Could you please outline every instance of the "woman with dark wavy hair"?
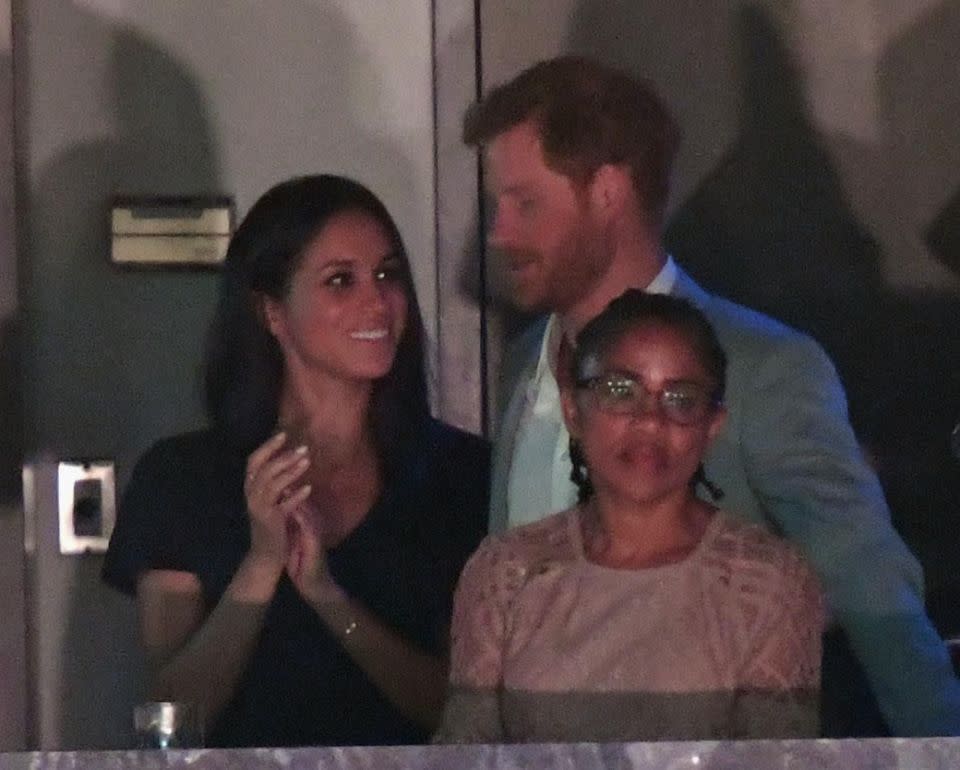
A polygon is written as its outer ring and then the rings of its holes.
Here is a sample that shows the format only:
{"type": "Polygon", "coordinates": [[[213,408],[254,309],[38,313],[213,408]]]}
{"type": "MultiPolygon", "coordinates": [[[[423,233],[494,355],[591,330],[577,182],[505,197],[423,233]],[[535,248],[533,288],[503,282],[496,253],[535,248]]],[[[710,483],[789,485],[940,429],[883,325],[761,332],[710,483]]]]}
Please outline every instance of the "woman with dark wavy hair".
{"type": "Polygon", "coordinates": [[[453,587],[463,563],[482,535],[486,519],[489,456],[487,444],[430,418],[424,367],[424,333],[407,256],[397,227],[379,199],[357,182],[329,174],[292,179],[271,189],[251,208],[229,245],[206,361],[206,395],[210,429],[161,441],[139,461],[124,497],[103,573],[108,583],[137,596],[143,644],[150,664],[152,698],[195,703],[205,715],[209,746],[398,744],[423,741],[437,722],[443,701],[447,633],[453,587]]]}

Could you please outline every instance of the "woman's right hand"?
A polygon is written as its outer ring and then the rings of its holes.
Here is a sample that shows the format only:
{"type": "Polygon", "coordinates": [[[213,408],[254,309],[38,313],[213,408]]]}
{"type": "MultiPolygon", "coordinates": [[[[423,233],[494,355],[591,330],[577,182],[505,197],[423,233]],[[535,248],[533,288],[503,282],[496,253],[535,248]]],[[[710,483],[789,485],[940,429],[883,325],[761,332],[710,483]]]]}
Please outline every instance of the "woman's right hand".
{"type": "Polygon", "coordinates": [[[308,448],[303,445],[290,449],[284,449],[286,434],[280,431],[250,454],[247,462],[244,488],[251,529],[251,542],[250,557],[283,567],[288,557],[288,521],[290,516],[308,497],[311,489],[310,485],[302,483],[302,478],[309,465],[308,448]]]}

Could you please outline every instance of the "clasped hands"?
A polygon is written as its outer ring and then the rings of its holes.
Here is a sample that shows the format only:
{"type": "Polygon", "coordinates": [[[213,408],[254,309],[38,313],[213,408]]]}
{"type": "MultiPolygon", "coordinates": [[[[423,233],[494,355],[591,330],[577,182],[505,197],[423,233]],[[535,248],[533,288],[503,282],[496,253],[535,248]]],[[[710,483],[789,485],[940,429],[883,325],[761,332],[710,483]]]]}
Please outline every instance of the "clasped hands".
{"type": "Polygon", "coordinates": [[[285,569],[295,587],[308,602],[315,605],[338,601],[344,598],[343,590],[334,582],[328,568],[325,549],[312,512],[307,503],[312,487],[303,477],[310,465],[309,449],[304,445],[286,449],[287,434],[279,431],[250,454],[247,462],[244,489],[251,527],[251,556],[285,569]]]}

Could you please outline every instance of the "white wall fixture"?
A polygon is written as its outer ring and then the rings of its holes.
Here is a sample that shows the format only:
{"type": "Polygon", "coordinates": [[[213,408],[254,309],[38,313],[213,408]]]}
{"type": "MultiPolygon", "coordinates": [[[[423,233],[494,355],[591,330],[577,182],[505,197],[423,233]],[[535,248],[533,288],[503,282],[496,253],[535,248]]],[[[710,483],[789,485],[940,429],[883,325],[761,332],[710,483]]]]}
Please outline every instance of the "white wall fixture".
{"type": "Polygon", "coordinates": [[[91,462],[59,462],[58,470],[59,545],[61,554],[102,553],[106,551],[115,521],[115,484],[114,463],[105,461],[91,462]]]}
{"type": "Polygon", "coordinates": [[[111,215],[111,261],[115,264],[134,266],[214,267],[223,262],[232,232],[234,219],[232,199],[223,197],[210,198],[119,198],[114,203],[111,215]]]}

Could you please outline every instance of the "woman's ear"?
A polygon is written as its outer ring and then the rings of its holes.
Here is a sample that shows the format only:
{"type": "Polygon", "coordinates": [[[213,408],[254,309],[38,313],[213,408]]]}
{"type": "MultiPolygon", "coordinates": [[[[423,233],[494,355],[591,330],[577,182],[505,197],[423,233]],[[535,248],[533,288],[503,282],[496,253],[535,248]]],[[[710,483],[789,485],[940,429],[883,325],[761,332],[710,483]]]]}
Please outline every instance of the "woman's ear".
{"type": "Polygon", "coordinates": [[[265,294],[258,294],[255,299],[256,306],[258,315],[263,326],[279,343],[280,342],[285,328],[282,304],[273,298],[265,294]]]}

